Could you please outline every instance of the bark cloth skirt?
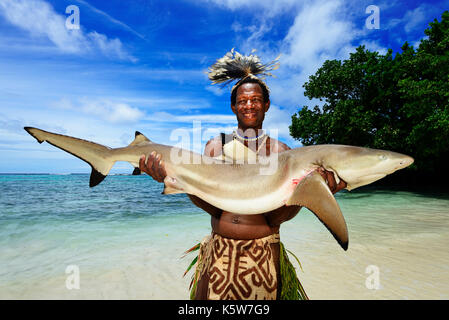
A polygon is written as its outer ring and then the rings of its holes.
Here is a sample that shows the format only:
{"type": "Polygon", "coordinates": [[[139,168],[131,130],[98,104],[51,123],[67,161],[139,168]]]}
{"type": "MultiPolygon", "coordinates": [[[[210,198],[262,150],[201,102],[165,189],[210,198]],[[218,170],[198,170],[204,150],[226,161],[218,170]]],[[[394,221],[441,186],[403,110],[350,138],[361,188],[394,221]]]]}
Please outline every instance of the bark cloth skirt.
{"type": "Polygon", "coordinates": [[[295,269],[289,260],[285,249],[279,238],[279,234],[273,234],[263,238],[247,240],[238,240],[223,237],[216,233],[212,233],[187,252],[199,250],[199,254],[192,262],[186,272],[196,265],[196,269],[192,279],[190,299],[223,300],[307,300],[308,298],[302,286],[297,277],[295,269]],[[280,245],[279,256],[279,266],[275,265],[273,245],[280,245]]]}

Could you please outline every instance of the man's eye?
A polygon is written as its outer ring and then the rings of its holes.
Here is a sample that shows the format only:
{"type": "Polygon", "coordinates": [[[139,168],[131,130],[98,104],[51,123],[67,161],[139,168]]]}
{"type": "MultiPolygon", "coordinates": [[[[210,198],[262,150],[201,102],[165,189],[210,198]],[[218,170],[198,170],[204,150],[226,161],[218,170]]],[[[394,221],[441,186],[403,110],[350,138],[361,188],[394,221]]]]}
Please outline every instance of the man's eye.
{"type": "Polygon", "coordinates": [[[251,105],[258,105],[262,104],[262,99],[258,98],[253,98],[255,99],[245,100],[239,100],[237,101],[237,105],[242,106],[246,105],[248,102],[249,100],[251,105]]]}

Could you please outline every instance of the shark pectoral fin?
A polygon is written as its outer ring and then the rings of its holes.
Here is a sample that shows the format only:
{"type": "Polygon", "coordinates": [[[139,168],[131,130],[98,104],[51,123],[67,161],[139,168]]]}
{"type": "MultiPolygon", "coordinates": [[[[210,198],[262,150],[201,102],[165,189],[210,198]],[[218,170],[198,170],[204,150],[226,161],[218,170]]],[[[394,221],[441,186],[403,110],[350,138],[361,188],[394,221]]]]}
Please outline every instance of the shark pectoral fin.
{"type": "Polygon", "coordinates": [[[348,233],[346,223],[339,206],[323,178],[318,172],[314,171],[300,181],[290,198],[287,200],[286,205],[297,205],[306,207],[314,213],[320,221],[324,224],[344,250],[347,250],[348,244],[348,233]]]}
{"type": "Polygon", "coordinates": [[[174,194],[185,193],[185,192],[179,185],[176,179],[168,176],[166,176],[164,180],[164,189],[162,193],[163,194],[174,194]]]}

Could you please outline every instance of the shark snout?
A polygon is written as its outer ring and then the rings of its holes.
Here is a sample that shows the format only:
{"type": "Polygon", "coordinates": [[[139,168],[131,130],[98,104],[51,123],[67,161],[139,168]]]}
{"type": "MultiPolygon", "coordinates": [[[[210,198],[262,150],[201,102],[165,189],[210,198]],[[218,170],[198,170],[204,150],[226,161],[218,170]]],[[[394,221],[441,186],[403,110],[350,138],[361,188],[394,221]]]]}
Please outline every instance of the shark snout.
{"type": "Polygon", "coordinates": [[[407,156],[403,158],[399,161],[399,168],[403,168],[407,167],[413,163],[414,161],[415,160],[411,157],[407,156]]]}

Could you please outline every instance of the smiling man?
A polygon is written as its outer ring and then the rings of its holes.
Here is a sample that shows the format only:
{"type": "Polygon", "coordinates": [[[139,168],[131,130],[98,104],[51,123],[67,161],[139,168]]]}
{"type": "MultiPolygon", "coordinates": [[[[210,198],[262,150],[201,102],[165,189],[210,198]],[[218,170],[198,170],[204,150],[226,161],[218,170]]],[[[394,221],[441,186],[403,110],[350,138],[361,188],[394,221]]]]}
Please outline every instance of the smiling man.
{"type": "MultiPolygon", "coordinates": [[[[297,206],[284,206],[276,210],[253,215],[242,215],[221,210],[194,196],[188,195],[193,203],[211,215],[212,234],[201,241],[191,298],[216,300],[229,299],[308,299],[287,256],[279,237],[279,230],[282,223],[293,218],[301,208],[297,206]]],[[[244,56],[232,51],[212,65],[209,77],[215,83],[222,83],[240,79],[231,90],[231,108],[237,118],[238,127],[231,135],[222,134],[206,143],[204,154],[211,157],[220,157],[224,159],[249,161],[258,157],[282,152],[290,149],[287,145],[268,136],[262,129],[263,121],[270,106],[269,89],[255,74],[269,75],[268,71],[275,68],[274,64],[262,65],[257,56],[244,56]]],[[[166,175],[163,162],[160,155],[153,154],[145,161],[144,155],[140,160],[140,169],[162,183],[166,175]]],[[[328,183],[330,190],[335,193],[347,185],[342,180],[337,186],[333,173],[320,169],[320,173],[328,183]]]]}

